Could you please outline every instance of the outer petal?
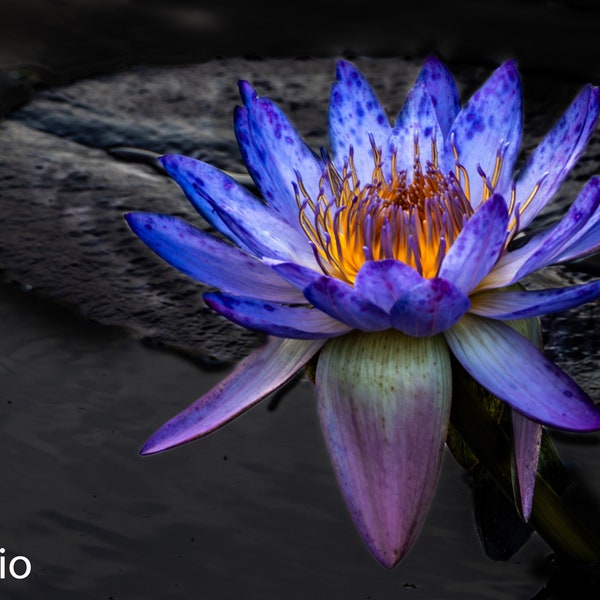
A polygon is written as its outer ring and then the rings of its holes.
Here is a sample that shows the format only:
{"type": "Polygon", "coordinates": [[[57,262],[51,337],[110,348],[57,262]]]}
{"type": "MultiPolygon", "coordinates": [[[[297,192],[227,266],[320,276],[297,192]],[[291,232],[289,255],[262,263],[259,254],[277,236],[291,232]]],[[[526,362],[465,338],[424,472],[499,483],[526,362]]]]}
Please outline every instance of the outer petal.
{"type": "Polygon", "coordinates": [[[449,357],[445,343],[441,337],[418,339],[393,331],[367,334],[356,332],[328,342],[319,357],[316,379],[320,418],[327,445],[342,492],[353,519],[364,541],[380,563],[389,568],[401,560],[416,540],[427,513],[437,482],[448,424],[451,398],[451,373],[449,357]]]}
{"type": "Polygon", "coordinates": [[[492,291],[475,294],[471,297],[472,304],[470,312],[482,316],[502,320],[510,320],[534,317],[569,309],[600,298],[600,280],[569,287],[526,291],[492,291]]]}
{"type": "Polygon", "coordinates": [[[243,248],[256,255],[290,259],[294,256],[299,262],[316,263],[312,250],[305,236],[299,227],[289,225],[284,219],[226,174],[210,165],[194,159],[176,155],[169,155],[161,158],[162,163],[168,171],[182,187],[192,202],[201,214],[243,248]]]}
{"type": "Polygon", "coordinates": [[[406,170],[410,175],[415,161],[415,141],[418,145],[419,159],[423,168],[427,163],[435,160],[433,147],[435,144],[435,156],[443,146],[443,135],[439,125],[436,111],[431,97],[424,83],[418,81],[408,94],[404,105],[399,114],[389,140],[390,152],[397,154],[397,168],[401,171],[406,170]]]}
{"type": "Polygon", "coordinates": [[[323,276],[307,286],[304,291],[305,298],[316,307],[332,317],[356,329],[363,331],[380,331],[391,327],[389,315],[376,305],[365,298],[357,289],[342,281],[327,276],[323,276]]]}
{"type": "Polygon", "coordinates": [[[488,277],[482,282],[480,289],[506,286],[547,265],[557,261],[567,255],[582,239],[582,232],[593,232],[594,226],[600,216],[598,209],[600,202],[600,178],[594,177],[587,183],[562,219],[553,227],[533,237],[523,246],[502,256],[488,277]]]}
{"type": "Polygon", "coordinates": [[[291,378],[320,348],[324,344],[324,340],[303,341],[275,338],[271,338],[266,345],[256,350],[241,362],[232,373],[210,391],[156,431],[142,448],[141,454],[152,454],[190,441],[207,434],[228,422],[252,406],[291,378]]]}
{"type": "Polygon", "coordinates": [[[495,195],[482,205],[469,220],[449,250],[443,261],[439,272],[439,276],[450,281],[466,293],[470,293],[492,269],[504,247],[507,236],[508,216],[507,208],[503,196],[495,195]]]}
{"type": "Polygon", "coordinates": [[[363,184],[370,180],[375,165],[369,135],[373,140],[376,147],[384,149],[391,130],[389,120],[377,97],[368,82],[355,66],[341,59],[336,66],[336,74],[337,82],[333,84],[330,95],[329,114],[329,136],[335,164],[338,169],[342,168],[345,160],[349,159],[349,148],[353,147],[355,168],[359,179],[363,184]]]}
{"type": "Polygon", "coordinates": [[[175,217],[148,213],[129,213],[125,217],[132,230],[153,250],[166,261],[187,275],[207,285],[215,287],[227,292],[280,302],[298,303],[303,301],[303,296],[274,273],[269,267],[235,247],[206,233],[175,217]],[[217,255],[219,260],[215,261],[217,255]]]}
{"type": "Polygon", "coordinates": [[[532,508],[536,477],[540,451],[542,432],[542,426],[538,423],[513,410],[512,415],[512,422],[514,442],[514,453],[513,460],[516,479],[513,483],[515,497],[519,499],[522,515],[525,521],[529,519],[532,508]]]}
{"type": "Polygon", "coordinates": [[[243,298],[221,293],[208,293],[203,296],[209,306],[230,320],[244,327],[276,336],[299,339],[323,339],[340,335],[349,331],[350,327],[312,307],[298,306],[293,307],[251,298],[243,298]]]}
{"type": "Polygon", "coordinates": [[[403,293],[395,303],[390,312],[392,326],[396,329],[415,337],[423,337],[430,336],[440,333],[453,326],[470,307],[470,301],[466,294],[447,280],[439,278],[426,279],[419,285],[403,293]]]}
{"type": "Polygon", "coordinates": [[[186,156],[178,155],[166,155],[159,158],[159,161],[168,173],[181,188],[190,202],[209,224],[239,246],[247,249],[243,241],[236,236],[222,220],[214,209],[212,204],[207,201],[207,197],[212,198],[218,197],[224,192],[228,193],[232,191],[242,204],[259,201],[251,193],[211,165],[186,156]],[[229,189],[225,191],[225,185],[230,185],[229,189]]]}
{"type": "Polygon", "coordinates": [[[437,115],[437,119],[443,136],[446,137],[454,120],[460,111],[460,99],[455,81],[451,74],[444,64],[435,57],[431,56],[425,62],[418,77],[418,81],[424,84],[430,96],[437,115]]]}
{"type": "Polygon", "coordinates": [[[585,148],[595,128],[600,110],[600,88],[586,86],[575,99],[560,119],[533,152],[516,179],[516,207],[524,206],[528,197],[541,179],[540,187],[532,201],[523,209],[519,219],[520,229],[524,229],[550,200],[570,171],[585,148]]]}
{"type": "Polygon", "coordinates": [[[453,353],[472,377],[494,394],[528,417],[541,423],[560,429],[576,431],[590,431],[600,429],[600,411],[580,387],[565,373],[547,358],[532,344],[506,324],[467,314],[453,327],[444,333],[453,353]]]}
{"type": "Polygon", "coordinates": [[[509,191],[513,168],[520,148],[522,128],[522,104],[520,80],[514,61],[507,61],[497,69],[478,91],[473,96],[457,116],[446,141],[445,156],[451,156],[453,143],[458,155],[458,159],[468,172],[469,176],[471,204],[475,207],[481,202],[484,188],[482,179],[478,174],[478,165],[489,179],[492,176],[499,152],[503,152],[504,144],[508,143],[504,156],[502,172],[495,190],[503,195],[509,191]]]}
{"type": "Polygon", "coordinates": [[[242,81],[239,88],[245,106],[237,108],[234,116],[236,134],[242,155],[250,173],[263,195],[267,203],[272,207],[291,225],[299,228],[297,214],[297,206],[293,184],[297,182],[299,175],[312,198],[316,198],[319,191],[319,183],[323,169],[322,165],[281,110],[269,98],[258,98],[252,87],[246,82],[242,81]]]}

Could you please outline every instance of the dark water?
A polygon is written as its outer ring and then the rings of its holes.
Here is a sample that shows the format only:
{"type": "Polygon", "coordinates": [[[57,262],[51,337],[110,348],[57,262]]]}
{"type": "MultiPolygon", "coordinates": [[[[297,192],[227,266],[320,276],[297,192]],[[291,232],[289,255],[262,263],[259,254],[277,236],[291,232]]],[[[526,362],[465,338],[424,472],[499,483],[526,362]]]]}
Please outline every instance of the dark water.
{"type": "MultiPolygon", "coordinates": [[[[426,600],[530,600],[553,575],[549,548],[536,536],[508,562],[490,561],[483,552],[474,526],[469,485],[450,455],[446,456],[433,507],[414,550],[393,572],[386,571],[373,560],[355,532],[339,494],[321,438],[311,385],[302,380],[277,402],[267,400],[212,436],[181,449],[142,459],[136,452],[151,431],[223,378],[228,369],[207,370],[169,350],[144,345],[126,329],[95,324],[78,316],[75,311],[6,283],[0,289],[0,431],[3,440],[0,540],[8,561],[19,554],[32,562],[32,574],[24,580],[0,579],[0,599],[175,600],[193,598],[380,600],[415,598],[426,600]]],[[[193,2],[34,0],[28,2],[5,0],[1,7],[0,66],[4,65],[4,107],[26,102],[32,89],[137,64],[175,64],[208,60],[221,55],[373,54],[422,55],[434,49],[449,59],[485,66],[516,55],[524,70],[579,81],[600,81],[600,56],[595,35],[599,12],[592,2],[504,2],[482,11],[478,2],[466,0],[435,10],[428,4],[391,9],[375,6],[368,12],[358,3],[347,3],[342,10],[322,3],[295,6],[292,19],[279,7],[221,2],[217,7],[193,2]]],[[[549,353],[568,367],[597,400],[599,391],[597,307],[588,307],[572,315],[545,322],[549,353]]],[[[555,436],[557,447],[578,482],[570,492],[576,509],[592,520],[600,503],[600,437],[592,434],[584,436],[555,436]]],[[[579,582],[573,577],[565,589],[575,588],[579,582]]]]}

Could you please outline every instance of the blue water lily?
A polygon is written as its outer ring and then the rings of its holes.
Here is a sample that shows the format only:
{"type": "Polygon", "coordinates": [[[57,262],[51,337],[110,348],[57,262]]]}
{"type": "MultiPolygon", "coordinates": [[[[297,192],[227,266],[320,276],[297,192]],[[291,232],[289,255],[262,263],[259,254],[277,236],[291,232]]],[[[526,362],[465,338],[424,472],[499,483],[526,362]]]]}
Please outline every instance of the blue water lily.
{"type": "Polygon", "coordinates": [[[600,430],[600,411],[581,388],[541,352],[535,340],[523,335],[514,322],[581,305],[600,297],[600,280],[569,287],[527,291],[518,281],[542,267],[586,256],[600,247],[600,178],[592,177],[559,222],[513,249],[511,242],[549,202],[581,154],[596,126],[600,105],[598,88],[586,85],[519,170],[515,170],[522,134],[522,98],[519,74],[513,60],[502,64],[462,108],[455,81],[438,58],[427,59],[393,126],[365,77],[349,61],[338,61],[329,106],[330,149],[314,154],[279,108],[269,98],[259,97],[248,82],[240,82],[242,105],[235,109],[235,130],[242,156],[262,199],[211,165],[178,154],[161,157],[162,165],[216,232],[212,235],[172,216],[139,212],[125,216],[133,231],[168,263],[217,291],[204,294],[206,304],[235,323],[268,334],[268,342],[243,360],[227,378],[162,427],[147,442],[141,453],[151,454],[203,436],[226,423],[281,386],[318,353],[314,378],[322,429],[342,493],[361,536],[380,563],[391,568],[406,554],[416,539],[434,494],[450,417],[453,356],[472,378],[512,408],[519,503],[524,519],[530,515],[542,425],[573,431],[600,430]]]}

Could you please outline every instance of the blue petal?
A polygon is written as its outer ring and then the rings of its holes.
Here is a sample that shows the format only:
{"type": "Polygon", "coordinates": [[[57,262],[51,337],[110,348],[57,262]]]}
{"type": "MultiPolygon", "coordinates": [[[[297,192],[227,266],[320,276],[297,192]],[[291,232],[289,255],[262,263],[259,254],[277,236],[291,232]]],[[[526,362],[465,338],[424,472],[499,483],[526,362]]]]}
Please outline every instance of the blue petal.
{"type": "Polygon", "coordinates": [[[471,296],[472,306],[469,312],[483,316],[501,320],[511,320],[535,317],[555,312],[566,310],[600,298],[600,280],[579,285],[568,287],[526,291],[492,291],[482,292],[471,296]]]}
{"type": "Polygon", "coordinates": [[[252,177],[261,191],[268,205],[272,207],[291,225],[299,228],[298,219],[298,208],[294,188],[300,177],[311,198],[316,199],[319,192],[319,184],[323,171],[322,164],[302,139],[294,127],[280,109],[269,98],[258,98],[249,83],[241,81],[240,90],[245,105],[236,109],[234,116],[235,131],[242,156],[252,177]]]}
{"type": "Polygon", "coordinates": [[[520,230],[525,228],[549,201],[570,172],[585,148],[595,128],[600,108],[600,88],[586,86],[574,100],[560,119],[533,152],[516,178],[516,208],[524,205],[529,195],[541,180],[540,187],[533,199],[523,211],[519,219],[520,230]]]}
{"type": "Polygon", "coordinates": [[[531,419],[558,429],[577,431],[591,431],[600,429],[600,411],[583,390],[563,371],[548,359],[532,344],[506,324],[467,314],[453,327],[444,333],[453,353],[467,371],[482,385],[495,395],[531,419]]]}
{"type": "Polygon", "coordinates": [[[554,260],[558,263],[573,260],[600,250],[600,177],[593,177],[584,189],[582,193],[587,193],[588,189],[595,199],[589,198],[590,205],[594,207],[590,213],[586,213],[585,221],[583,225],[569,240],[556,256],[554,260]]]}
{"type": "MultiPolygon", "coordinates": [[[[279,215],[224,173],[206,163],[181,156],[171,155],[163,157],[162,162],[184,188],[194,190],[193,201],[205,218],[207,214],[234,240],[243,248],[256,255],[298,262],[312,266],[317,265],[313,251],[304,233],[299,226],[291,226],[279,215]]],[[[296,224],[298,219],[296,208],[296,224]]]]}
{"type": "Polygon", "coordinates": [[[411,267],[399,261],[392,259],[386,259],[377,261],[368,261],[363,264],[357,274],[354,286],[365,299],[382,308],[385,312],[389,312],[400,296],[423,282],[424,278],[411,267]]]}
{"type": "Polygon", "coordinates": [[[323,339],[336,336],[348,332],[351,328],[316,309],[304,306],[289,306],[252,298],[245,298],[222,293],[208,293],[203,296],[207,305],[228,319],[244,327],[279,337],[299,339],[323,339]]]}
{"type": "Polygon", "coordinates": [[[304,295],[310,303],[327,314],[353,328],[363,331],[380,331],[390,327],[390,322],[388,314],[380,308],[362,296],[359,291],[342,281],[327,276],[323,276],[307,286],[304,291],[304,295]]]}
{"type": "Polygon", "coordinates": [[[361,184],[370,182],[375,164],[369,135],[371,135],[376,147],[384,150],[391,130],[389,119],[374,92],[367,81],[354,65],[341,59],[336,66],[336,74],[337,82],[333,84],[330,95],[329,112],[329,131],[330,143],[333,153],[334,162],[338,169],[342,168],[345,160],[349,158],[349,148],[353,147],[355,169],[361,184]]]}
{"type": "Polygon", "coordinates": [[[509,143],[504,155],[503,166],[495,191],[501,194],[509,193],[514,165],[520,148],[522,129],[522,103],[520,79],[514,61],[507,61],[497,69],[478,91],[472,97],[458,115],[446,140],[445,155],[452,156],[452,143],[458,153],[458,159],[469,175],[470,200],[473,207],[477,207],[483,199],[484,184],[477,171],[479,165],[488,178],[492,177],[498,153],[503,151],[504,144],[509,143]]]}
{"type": "Polygon", "coordinates": [[[215,287],[227,292],[280,302],[298,303],[303,301],[303,296],[291,286],[279,278],[269,267],[233,246],[206,233],[175,217],[146,213],[128,213],[125,217],[129,225],[139,238],[167,262],[187,275],[209,286],[215,287]]]}
{"type": "Polygon", "coordinates": [[[505,201],[499,194],[494,196],[481,205],[468,221],[463,229],[446,254],[439,272],[439,276],[450,281],[466,293],[470,293],[493,268],[504,248],[507,236],[508,213],[505,201]]]}
{"type": "Polygon", "coordinates": [[[586,231],[589,223],[594,223],[599,218],[598,209],[600,202],[600,178],[592,178],[584,188],[561,221],[551,228],[533,237],[523,246],[502,256],[493,270],[483,282],[480,288],[500,287],[508,285],[543,267],[556,262],[572,249],[574,242],[580,241],[581,232],[586,231]]]}
{"type": "Polygon", "coordinates": [[[209,224],[239,246],[247,249],[243,241],[236,236],[223,221],[214,209],[211,203],[207,201],[207,197],[212,198],[219,197],[225,193],[231,193],[243,203],[257,201],[250,192],[220,171],[211,165],[182,155],[166,155],[159,158],[159,161],[168,173],[181,188],[190,202],[209,224]]]}
{"type": "Polygon", "coordinates": [[[275,338],[270,338],[266,345],[258,349],[238,364],[233,372],[210,391],[164,425],[152,435],[141,450],[142,455],[156,453],[190,441],[217,429],[248,409],[290,379],[323,346],[324,340],[303,341],[275,338]]]}
{"type": "Polygon", "coordinates": [[[431,56],[425,62],[418,77],[418,81],[422,82],[427,89],[431,98],[443,136],[446,137],[454,120],[460,111],[460,99],[455,81],[451,74],[444,64],[435,57],[431,56]]]}
{"type": "Polygon", "coordinates": [[[443,136],[438,122],[437,113],[434,107],[432,99],[424,83],[418,81],[408,94],[404,105],[399,114],[389,140],[390,152],[397,154],[397,170],[402,171],[406,170],[410,176],[416,158],[415,153],[415,143],[418,143],[419,160],[423,168],[430,162],[437,160],[437,155],[443,147],[443,136]],[[435,143],[435,158],[433,147],[435,143]]]}
{"type": "Polygon", "coordinates": [[[393,327],[411,336],[420,337],[432,336],[442,332],[454,325],[469,308],[470,304],[468,296],[461,290],[450,282],[440,278],[426,279],[419,285],[401,294],[390,311],[391,321],[393,327]]]}
{"type": "Polygon", "coordinates": [[[319,279],[323,276],[323,272],[309,268],[293,263],[269,260],[264,262],[284,280],[297,289],[302,291],[311,283],[319,279]]]}

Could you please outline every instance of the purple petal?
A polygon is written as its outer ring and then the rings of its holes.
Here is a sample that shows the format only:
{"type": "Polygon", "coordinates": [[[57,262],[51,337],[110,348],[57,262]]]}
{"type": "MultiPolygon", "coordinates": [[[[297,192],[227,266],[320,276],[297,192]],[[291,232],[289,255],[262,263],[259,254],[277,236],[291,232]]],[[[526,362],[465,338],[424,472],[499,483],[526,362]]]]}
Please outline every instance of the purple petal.
{"type": "Polygon", "coordinates": [[[443,136],[446,137],[454,120],[460,111],[460,102],[457,87],[454,79],[449,71],[444,64],[435,57],[431,56],[425,62],[418,77],[418,81],[422,82],[425,86],[431,98],[443,136]]]}
{"type": "MultiPolygon", "coordinates": [[[[299,226],[291,226],[278,215],[230,177],[212,166],[197,160],[177,155],[162,156],[161,162],[168,171],[185,190],[193,190],[191,200],[205,218],[210,219],[226,230],[227,235],[242,247],[255,255],[288,259],[293,258],[299,262],[315,264],[314,254],[306,237],[299,226]]],[[[296,224],[298,222],[296,208],[296,224]]]]}
{"type": "Polygon", "coordinates": [[[499,195],[495,195],[488,200],[474,213],[448,251],[444,259],[439,272],[439,276],[450,281],[466,293],[471,292],[492,269],[505,246],[507,236],[508,216],[507,208],[504,199],[499,195]]]}
{"type": "Polygon", "coordinates": [[[452,143],[458,153],[458,159],[469,175],[470,200],[473,207],[477,207],[482,200],[484,188],[482,179],[477,172],[479,165],[486,176],[491,179],[499,152],[503,152],[504,144],[508,143],[504,156],[501,174],[495,189],[498,193],[509,193],[514,164],[520,148],[522,128],[522,104],[520,78],[514,61],[507,61],[497,69],[478,91],[472,97],[457,116],[446,139],[445,156],[453,156],[452,143]]]}
{"type": "Polygon", "coordinates": [[[514,443],[513,468],[517,479],[513,483],[516,498],[518,498],[523,519],[528,522],[531,513],[540,451],[542,432],[542,426],[538,423],[513,410],[512,415],[512,423],[514,443]]]}
{"type": "Polygon", "coordinates": [[[222,220],[207,198],[220,197],[223,193],[232,194],[243,204],[258,201],[251,193],[236,182],[214,167],[206,163],[182,155],[166,155],[159,158],[159,161],[168,173],[181,188],[190,202],[211,226],[242,248],[248,249],[243,241],[236,236],[222,220]]]}
{"type": "Polygon", "coordinates": [[[592,178],[586,185],[573,203],[564,217],[553,227],[535,236],[523,246],[502,256],[493,270],[479,288],[501,287],[508,285],[543,267],[556,262],[566,254],[581,240],[582,232],[589,231],[588,226],[590,222],[594,223],[599,218],[597,214],[600,203],[600,178],[592,178]]]}
{"type": "Polygon", "coordinates": [[[156,431],[142,448],[141,454],[152,454],[182,444],[209,433],[228,422],[249,408],[290,379],[323,345],[324,340],[303,341],[275,338],[270,338],[266,345],[256,350],[241,362],[232,373],[207,393],[156,431]]]}
{"type": "Polygon", "coordinates": [[[318,358],[316,382],[320,420],[329,452],[341,490],[351,515],[363,539],[377,560],[389,569],[399,562],[415,542],[427,514],[437,483],[447,430],[451,400],[451,371],[447,347],[440,337],[416,339],[393,331],[374,334],[354,333],[328,342],[318,358]]]}
{"type": "Polygon", "coordinates": [[[305,298],[317,308],[334,318],[347,324],[352,328],[364,331],[380,331],[390,327],[390,320],[388,314],[380,308],[362,296],[359,291],[342,281],[327,276],[323,276],[307,286],[304,291],[305,298]]]}
{"type": "Polygon", "coordinates": [[[426,279],[420,284],[400,295],[390,312],[392,327],[412,336],[419,337],[431,336],[440,333],[453,326],[470,307],[470,302],[468,296],[449,281],[439,278],[426,279]]]}
{"type": "Polygon", "coordinates": [[[148,213],[128,213],[125,217],[129,225],[139,238],[167,262],[187,275],[205,284],[230,293],[244,295],[281,302],[298,303],[303,301],[303,296],[274,273],[269,267],[235,247],[206,233],[175,217],[148,213]]]}
{"type": "Polygon", "coordinates": [[[418,81],[408,94],[405,103],[399,114],[389,139],[390,153],[396,153],[397,159],[397,170],[402,171],[406,170],[411,175],[416,156],[415,151],[415,143],[418,143],[418,154],[420,163],[424,169],[428,162],[434,162],[434,144],[436,156],[443,147],[443,138],[431,96],[423,83],[418,81]]]}
{"type": "Polygon", "coordinates": [[[594,176],[588,183],[580,195],[586,194],[589,188],[591,197],[592,194],[596,200],[589,199],[591,205],[595,206],[591,214],[587,213],[583,226],[569,239],[568,243],[563,246],[554,259],[557,263],[573,260],[600,250],[600,178],[594,176]]]}
{"type": "Polygon", "coordinates": [[[482,316],[502,320],[511,320],[535,317],[569,309],[600,298],[600,280],[569,287],[524,291],[496,291],[482,292],[471,296],[472,305],[470,312],[482,316]]]}
{"type": "Polygon", "coordinates": [[[558,429],[577,431],[590,431],[600,429],[600,411],[583,390],[563,371],[548,359],[532,344],[506,324],[467,314],[452,328],[444,333],[453,353],[473,378],[495,395],[531,419],[558,429]]]}
{"type": "Polygon", "coordinates": [[[586,86],[575,99],[560,119],[533,152],[516,178],[516,206],[524,205],[528,197],[538,183],[542,180],[538,191],[533,199],[523,211],[519,219],[520,230],[525,228],[548,202],[565,179],[584,150],[595,128],[600,108],[600,88],[586,86]]]}
{"type": "Polygon", "coordinates": [[[335,164],[340,170],[349,156],[349,148],[353,147],[355,170],[361,183],[365,184],[371,180],[373,170],[375,166],[369,135],[373,138],[376,148],[384,149],[391,130],[389,119],[374,92],[367,81],[354,65],[341,59],[336,66],[336,74],[337,82],[333,84],[330,95],[329,114],[329,136],[335,164]]]}
{"type": "Polygon", "coordinates": [[[382,308],[385,312],[389,312],[398,298],[408,290],[412,289],[425,281],[423,277],[411,267],[399,261],[392,259],[365,262],[358,272],[354,285],[365,299],[382,308]]]}
{"type": "Polygon", "coordinates": [[[284,280],[297,289],[302,291],[311,283],[321,278],[324,273],[320,270],[318,271],[293,263],[269,260],[264,262],[284,280]]]}
{"type": "Polygon", "coordinates": [[[319,191],[319,184],[323,169],[322,165],[281,110],[269,98],[258,98],[249,83],[241,81],[240,90],[244,103],[244,107],[237,107],[234,117],[235,130],[241,153],[251,175],[264,196],[266,202],[292,226],[298,227],[298,209],[293,185],[298,182],[298,175],[313,200],[317,198],[319,191]]]}
{"type": "Polygon", "coordinates": [[[348,332],[351,328],[337,320],[314,308],[303,306],[288,306],[251,298],[244,298],[221,293],[208,293],[203,296],[207,305],[230,320],[244,327],[279,337],[283,337],[299,339],[323,339],[336,336],[348,332]]]}

